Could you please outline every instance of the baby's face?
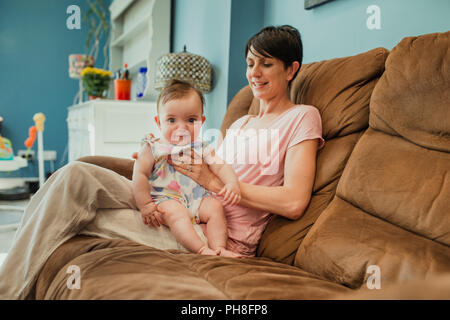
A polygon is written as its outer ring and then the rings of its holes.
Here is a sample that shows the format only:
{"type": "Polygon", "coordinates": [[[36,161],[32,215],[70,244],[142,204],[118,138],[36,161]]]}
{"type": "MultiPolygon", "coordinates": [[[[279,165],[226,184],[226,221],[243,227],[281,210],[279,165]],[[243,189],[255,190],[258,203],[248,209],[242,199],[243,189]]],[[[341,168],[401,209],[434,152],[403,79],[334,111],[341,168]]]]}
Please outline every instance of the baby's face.
{"type": "Polygon", "coordinates": [[[181,145],[186,145],[196,140],[200,132],[200,129],[205,119],[202,115],[202,104],[199,96],[193,91],[183,98],[168,101],[167,103],[160,105],[159,115],[157,121],[158,125],[165,140],[172,144],[181,145]]]}

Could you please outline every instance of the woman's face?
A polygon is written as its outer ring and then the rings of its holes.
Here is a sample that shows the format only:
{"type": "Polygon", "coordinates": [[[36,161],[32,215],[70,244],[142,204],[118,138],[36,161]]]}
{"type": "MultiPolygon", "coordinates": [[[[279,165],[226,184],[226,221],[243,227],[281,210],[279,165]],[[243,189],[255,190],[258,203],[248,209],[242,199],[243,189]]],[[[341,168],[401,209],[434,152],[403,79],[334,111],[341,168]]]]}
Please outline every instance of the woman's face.
{"type": "Polygon", "coordinates": [[[246,76],[255,98],[263,100],[270,100],[278,96],[287,94],[287,89],[289,81],[292,79],[294,73],[293,70],[293,66],[285,68],[284,63],[279,59],[271,57],[264,57],[257,52],[252,48],[248,52],[246,60],[247,66],[246,76]]]}

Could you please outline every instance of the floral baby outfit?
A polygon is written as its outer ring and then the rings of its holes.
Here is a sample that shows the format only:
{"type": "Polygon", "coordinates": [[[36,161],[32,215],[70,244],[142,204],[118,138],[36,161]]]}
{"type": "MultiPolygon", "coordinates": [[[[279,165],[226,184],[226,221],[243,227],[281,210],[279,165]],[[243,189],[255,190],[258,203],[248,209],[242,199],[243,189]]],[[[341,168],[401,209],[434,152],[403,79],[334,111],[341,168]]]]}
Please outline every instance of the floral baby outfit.
{"type": "Polygon", "coordinates": [[[149,178],[151,189],[150,193],[152,198],[156,205],[167,200],[177,200],[183,204],[188,210],[193,223],[201,223],[198,214],[198,209],[203,198],[212,194],[189,177],[175,170],[167,161],[170,154],[174,163],[180,161],[186,163],[191,163],[191,158],[190,153],[192,149],[195,153],[196,157],[200,156],[203,160],[212,151],[212,147],[204,141],[198,141],[185,145],[180,146],[162,142],[159,138],[155,138],[147,136],[142,142],[150,145],[155,161],[152,173],[149,178]]]}

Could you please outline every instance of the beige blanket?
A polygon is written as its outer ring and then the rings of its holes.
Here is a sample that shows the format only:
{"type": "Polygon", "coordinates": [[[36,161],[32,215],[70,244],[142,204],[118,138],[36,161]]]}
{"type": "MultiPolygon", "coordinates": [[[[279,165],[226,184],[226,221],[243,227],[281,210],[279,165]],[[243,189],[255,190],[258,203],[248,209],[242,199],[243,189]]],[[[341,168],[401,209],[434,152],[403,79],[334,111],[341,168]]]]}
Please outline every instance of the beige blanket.
{"type": "MultiPolygon", "coordinates": [[[[177,242],[174,236],[166,226],[162,226],[158,228],[145,225],[142,221],[140,211],[131,209],[99,209],[94,220],[82,230],[78,234],[93,236],[110,239],[127,239],[148,246],[164,250],[168,250],[173,249],[178,250],[189,251],[177,242]]],[[[207,240],[198,224],[193,226],[202,240],[207,244],[207,240]]]]}
{"type": "MultiPolygon", "coordinates": [[[[124,177],[110,170],[91,164],[74,161],[53,174],[32,198],[24,213],[21,223],[15,235],[12,246],[5,260],[0,268],[0,299],[26,299],[33,291],[38,275],[48,259],[55,250],[64,243],[78,234],[94,235],[106,238],[119,238],[126,239],[157,248],[185,250],[175,240],[167,227],[153,228],[144,225],[137,210],[131,181],[124,177]]],[[[200,228],[197,224],[196,229],[202,239],[206,240],[200,228]]]]}

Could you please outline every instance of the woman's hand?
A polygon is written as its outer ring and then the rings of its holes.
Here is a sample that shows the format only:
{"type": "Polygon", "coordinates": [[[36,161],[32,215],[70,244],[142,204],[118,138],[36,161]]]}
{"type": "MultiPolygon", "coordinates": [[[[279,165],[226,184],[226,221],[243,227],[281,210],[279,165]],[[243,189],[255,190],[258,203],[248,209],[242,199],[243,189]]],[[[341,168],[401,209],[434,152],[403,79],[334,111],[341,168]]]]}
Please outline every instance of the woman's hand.
{"type": "MultiPolygon", "coordinates": [[[[175,170],[189,177],[208,190],[217,193],[221,191],[223,187],[223,183],[217,177],[209,168],[207,164],[203,160],[201,164],[197,164],[193,163],[193,160],[191,164],[187,164],[179,163],[175,164],[169,155],[168,163],[173,166],[175,170]]],[[[138,154],[139,153],[135,152],[132,154],[132,158],[138,160],[138,154]]],[[[193,154],[193,152],[190,153],[193,154]]]]}
{"type": "Polygon", "coordinates": [[[191,163],[187,164],[183,163],[174,163],[169,155],[168,163],[173,166],[175,170],[189,177],[209,191],[216,193],[220,192],[223,187],[223,184],[219,178],[212,172],[207,164],[203,161],[199,164],[194,161],[194,152],[192,149],[191,155],[192,159],[191,163]]]}
{"type": "Polygon", "coordinates": [[[232,183],[227,183],[221,190],[217,195],[222,196],[224,201],[224,206],[229,205],[234,206],[234,205],[239,203],[241,199],[240,191],[239,186],[232,183]]]}

